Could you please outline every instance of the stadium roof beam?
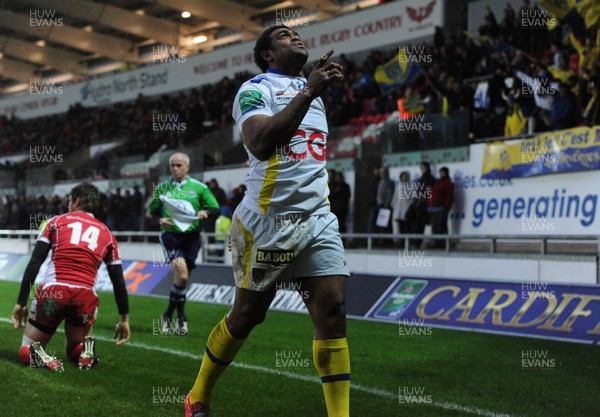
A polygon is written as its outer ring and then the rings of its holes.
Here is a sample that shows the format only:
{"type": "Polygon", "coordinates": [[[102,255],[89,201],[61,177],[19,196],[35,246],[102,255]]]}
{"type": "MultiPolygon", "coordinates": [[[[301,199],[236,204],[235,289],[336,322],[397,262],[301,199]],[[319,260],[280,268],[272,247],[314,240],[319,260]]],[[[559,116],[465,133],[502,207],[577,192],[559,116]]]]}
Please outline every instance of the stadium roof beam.
{"type": "Polygon", "coordinates": [[[259,14],[262,14],[270,12],[294,7],[296,4],[294,1],[290,0],[285,0],[285,1],[278,3],[268,7],[262,8],[259,10],[259,14]]]}
{"type": "Polygon", "coordinates": [[[86,70],[85,66],[81,65],[80,61],[84,59],[86,55],[80,55],[66,50],[50,47],[41,47],[18,38],[0,36],[0,50],[3,54],[16,57],[39,65],[52,67],[64,71],[71,72],[75,74],[82,75],[86,70]]]}
{"type": "MultiPolygon", "coordinates": [[[[140,15],[115,6],[97,3],[85,0],[53,0],[51,4],[53,10],[60,14],[66,15],[79,20],[85,21],[119,30],[119,31],[132,34],[146,38],[152,38],[159,42],[169,45],[175,46],[179,45],[179,25],[175,22],[146,15],[140,15]]],[[[44,8],[49,8],[48,0],[28,0],[28,3],[44,8]]]]}
{"type": "Polygon", "coordinates": [[[18,32],[23,33],[56,43],[67,45],[73,48],[103,55],[112,59],[130,62],[137,62],[139,59],[133,43],[116,37],[92,32],[87,32],[81,29],[66,25],[39,26],[31,25],[29,16],[0,9],[0,27],[10,29],[18,32]]]}
{"type": "Polygon", "coordinates": [[[2,76],[11,79],[21,82],[26,83],[28,86],[31,80],[38,74],[38,69],[36,66],[18,61],[14,60],[5,57],[0,60],[0,72],[2,76]]]}
{"type": "Polygon", "coordinates": [[[320,18],[326,17],[327,18],[331,17],[341,12],[342,8],[338,5],[334,3],[330,0],[293,0],[295,4],[296,4],[307,10],[317,10],[321,16],[320,18]]]}
{"type": "Polygon", "coordinates": [[[188,11],[193,14],[209,20],[215,20],[227,27],[241,30],[244,34],[243,38],[247,39],[260,34],[263,30],[262,26],[252,21],[250,17],[260,13],[260,9],[226,0],[219,0],[218,2],[213,0],[156,0],[157,4],[176,9],[180,11],[188,11]]]}

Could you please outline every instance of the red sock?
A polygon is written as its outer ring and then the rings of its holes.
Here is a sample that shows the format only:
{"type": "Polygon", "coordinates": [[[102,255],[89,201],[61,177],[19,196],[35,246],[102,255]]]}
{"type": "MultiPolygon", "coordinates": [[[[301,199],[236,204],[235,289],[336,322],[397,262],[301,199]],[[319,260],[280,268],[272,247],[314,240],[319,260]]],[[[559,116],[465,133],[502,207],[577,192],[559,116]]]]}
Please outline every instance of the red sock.
{"type": "Polygon", "coordinates": [[[78,360],[83,348],[83,343],[80,343],[75,346],[70,354],[70,360],[74,362],[78,361],[78,360]]]}
{"type": "Polygon", "coordinates": [[[22,346],[19,351],[19,357],[23,364],[29,366],[30,364],[30,350],[29,346],[22,346]]]}

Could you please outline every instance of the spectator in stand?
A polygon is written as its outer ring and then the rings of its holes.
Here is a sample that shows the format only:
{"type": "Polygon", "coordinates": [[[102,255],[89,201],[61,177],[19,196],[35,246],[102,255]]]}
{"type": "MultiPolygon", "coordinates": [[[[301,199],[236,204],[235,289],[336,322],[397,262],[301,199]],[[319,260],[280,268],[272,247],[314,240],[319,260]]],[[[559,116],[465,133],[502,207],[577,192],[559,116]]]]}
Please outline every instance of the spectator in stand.
{"type": "Polygon", "coordinates": [[[243,184],[242,184],[232,191],[231,208],[231,212],[234,213],[238,206],[241,202],[244,197],[247,187],[243,184]]]}
{"type": "Polygon", "coordinates": [[[524,114],[519,103],[515,102],[513,98],[508,98],[507,102],[509,106],[508,111],[506,118],[504,135],[508,138],[509,137],[520,135],[526,132],[527,123],[528,119],[524,114]]]}
{"type": "Polygon", "coordinates": [[[7,229],[7,216],[6,205],[0,197],[0,230],[4,230],[7,229]]]}
{"type": "MultiPolygon", "coordinates": [[[[414,226],[414,234],[424,234],[426,225],[430,223],[428,208],[429,207],[428,198],[431,195],[432,189],[436,181],[435,177],[431,174],[431,170],[429,162],[423,161],[420,165],[421,176],[417,182],[416,187],[418,198],[415,209],[416,209],[416,218],[414,226]]],[[[414,239],[411,246],[416,247],[420,247],[422,240],[418,239],[414,239]]]]}
{"type": "MultiPolygon", "coordinates": [[[[133,196],[133,204],[136,218],[141,218],[144,213],[144,199],[141,193],[138,185],[136,185],[132,188],[134,189],[133,196]]],[[[138,227],[134,230],[139,230],[140,223],[138,221],[137,226],[138,227]]]]}
{"type": "MultiPolygon", "coordinates": [[[[429,201],[429,206],[428,210],[431,215],[432,235],[448,235],[448,216],[454,201],[454,185],[449,177],[449,170],[446,166],[439,169],[439,180],[434,184],[429,201]]],[[[436,239],[432,246],[436,248],[445,248],[445,241],[436,239]]]]}
{"type": "Polygon", "coordinates": [[[334,185],[336,178],[337,171],[333,169],[329,169],[331,170],[326,170],[326,171],[328,175],[328,186],[330,194],[329,199],[331,202],[331,194],[332,190],[334,187],[334,185]]]}
{"type": "Polygon", "coordinates": [[[121,207],[122,203],[121,188],[116,188],[114,192],[109,195],[108,200],[108,209],[107,226],[110,230],[117,231],[121,230],[120,226],[122,222],[122,212],[121,207]]]}
{"type": "Polygon", "coordinates": [[[561,82],[559,86],[559,94],[554,98],[549,118],[549,123],[553,128],[555,130],[560,130],[575,127],[579,121],[579,110],[577,106],[575,95],[571,92],[568,83],[561,82]]]}
{"type": "MultiPolygon", "coordinates": [[[[399,178],[398,193],[394,196],[393,215],[395,227],[394,233],[405,234],[410,234],[414,232],[414,223],[416,219],[416,206],[417,200],[416,185],[410,182],[410,173],[407,171],[401,171],[399,178]]],[[[404,246],[404,241],[402,241],[400,246],[404,246]]]]}
{"type": "Polygon", "coordinates": [[[564,83],[568,83],[570,77],[575,76],[576,78],[577,74],[569,68],[568,63],[567,56],[563,53],[556,53],[554,56],[554,66],[548,67],[548,71],[553,77],[555,79],[564,83]]]}
{"type": "Polygon", "coordinates": [[[109,173],[109,161],[106,152],[102,152],[98,157],[96,161],[96,176],[99,178],[108,179],[109,173]]]}
{"type": "Polygon", "coordinates": [[[221,206],[226,205],[227,201],[226,193],[223,189],[219,187],[218,181],[214,178],[212,179],[211,179],[208,185],[215,198],[219,204],[221,206]]]}
{"type": "Polygon", "coordinates": [[[125,190],[125,194],[123,198],[121,207],[122,213],[122,221],[121,230],[126,231],[134,231],[138,230],[137,222],[140,218],[136,205],[134,197],[130,191],[131,190],[125,190]]]}
{"type": "Polygon", "coordinates": [[[378,206],[377,201],[378,187],[380,179],[379,171],[380,169],[379,167],[374,169],[370,189],[369,187],[370,194],[368,202],[369,213],[368,224],[368,233],[376,233],[377,231],[376,223],[378,214],[378,206]]]}
{"type": "Polygon", "coordinates": [[[591,126],[600,125],[600,99],[599,95],[600,91],[600,76],[595,76],[589,82],[588,86],[590,97],[589,101],[583,113],[583,116],[586,121],[586,125],[591,126]]]}
{"type": "MultiPolygon", "coordinates": [[[[214,178],[209,181],[208,185],[210,190],[219,204],[219,206],[223,206],[227,204],[227,197],[225,191],[219,187],[218,181],[214,178]]],[[[209,216],[204,222],[204,231],[208,233],[215,233],[216,227],[216,221],[217,217],[213,216],[209,216]]],[[[214,243],[215,238],[209,235],[208,240],[210,243],[214,243]]]]}
{"type": "MultiPolygon", "coordinates": [[[[385,227],[378,226],[378,232],[392,234],[392,221],[393,215],[392,204],[394,197],[395,186],[393,181],[390,178],[388,168],[382,167],[379,171],[380,178],[377,189],[377,205],[379,210],[384,209],[390,209],[390,219],[385,227]]],[[[390,240],[381,240],[379,243],[383,246],[390,246],[393,242],[390,240]]]]}
{"type": "Polygon", "coordinates": [[[488,12],[484,18],[484,23],[479,29],[479,34],[482,36],[488,36],[492,38],[498,38],[500,34],[501,30],[498,24],[495,16],[493,12],[489,6],[485,6],[488,12]]]}
{"type": "Polygon", "coordinates": [[[334,182],[329,184],[330,190],[329,200],[331,208],[331,212],[335,214],[338,219],[340,233],[346,233],[346,224],[349,207],[349,203],[351,195],[351,191],[349,186],[346,182],[342,172],[336,172],[334,182]]]}

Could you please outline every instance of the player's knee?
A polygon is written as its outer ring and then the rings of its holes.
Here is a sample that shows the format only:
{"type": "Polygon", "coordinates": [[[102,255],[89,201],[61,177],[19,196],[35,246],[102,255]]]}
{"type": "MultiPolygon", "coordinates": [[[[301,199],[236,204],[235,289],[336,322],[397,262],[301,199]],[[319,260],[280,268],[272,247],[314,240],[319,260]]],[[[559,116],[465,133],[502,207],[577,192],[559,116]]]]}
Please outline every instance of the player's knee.
{"type": "Polygon", "coordinates": [[[345,300],[341,299],[331,303],[331,304],[326,310],[326,318],[331,321],[336,322],[345,321],[346,313],[346,305],[345,300]]]}
{"type": "Polygon", "coordinates": [[[183,258],[179,257],[173,259],[171,264],[174,271],[174,272],[179,273],[186,273],[187,275],[187,266],[186,262],[183,258]]]}
{"type": "Polygon", "coordinates": [[[22,346],[19,351],[19,355],[21,362],[25,365],[30,365],[30,350],[29,346],[22,346]]]}
{"type": "Polygon", "coordinates": [[[319,307],[318,312],[319,317],[317,321],[320,325],[323,331],[333,331],[338,332],[345,328],[346,314],[346,308],[345,299],[342,297],[334,297],[325,305],[319,307]]]}
{"type": "Polygon", "coordinates": [[[227,322],[228,327],[232,335],[237,338],[244,338],[248,336],[252,329],[264,321],[266,317],[266,312],[258,312],[250,308],[242,308],[234,313],[229,315],[227,322]]]}

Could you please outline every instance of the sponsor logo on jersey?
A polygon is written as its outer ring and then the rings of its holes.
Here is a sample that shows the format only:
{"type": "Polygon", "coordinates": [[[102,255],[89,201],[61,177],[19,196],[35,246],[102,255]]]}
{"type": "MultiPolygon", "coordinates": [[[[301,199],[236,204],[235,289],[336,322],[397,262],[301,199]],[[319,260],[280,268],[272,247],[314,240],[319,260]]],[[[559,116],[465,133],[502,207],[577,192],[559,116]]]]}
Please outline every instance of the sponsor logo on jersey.
{"type": "Polygon", "coordinates": [[[240,93],[239,100],[240,108],[243,114],[247,113],[248,111],[255,110],[259,108],[265,107],[261,92],[254,90],[248,90],[240,93]]]}
{"type": "Polygon", "coordinates": [[[294,252],[292,251],[274,250],[256,249],[255,262],[260,263],[276,265],[285,264],[290,264],[294,259],[294,252]]]}

